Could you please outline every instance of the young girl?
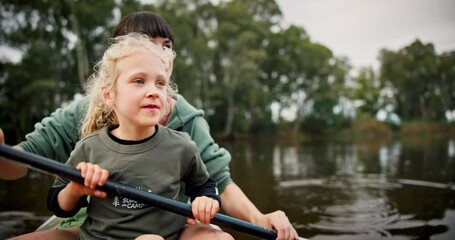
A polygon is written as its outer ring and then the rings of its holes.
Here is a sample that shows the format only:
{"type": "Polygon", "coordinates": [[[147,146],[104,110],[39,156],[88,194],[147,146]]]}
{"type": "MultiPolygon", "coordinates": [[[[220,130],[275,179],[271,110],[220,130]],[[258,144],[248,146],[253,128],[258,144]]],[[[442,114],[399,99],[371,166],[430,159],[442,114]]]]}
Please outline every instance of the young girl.
{"type": "Polygon", "coordinates": [[[196,146],[190,139],[188,135],[160,126],[159,121],[170,111],[166,103],[169,91],[170,63],[173,59],[172,53],[167,54],[158,48],[147,36],[137,33],[114,38],[114,43],[110,46],[97,66],[97,71],[89,80],[87,91],[90,100],[87,113],[82,126],[83,139],[77,144],[67,163],[79,169],[84,179],[84,186],[74,182],[68,182],[62,179],[57,179],[48,196],[48,208],[58,216],[63,217],[73,216],[81,207],[88,205],[88,216],[81,228],[80,239],[178,239],[180,232],[185,224],[187,218],[120,196],[107,196],[104,192],[96,190],[96,186],[102,186],[108,179],[146,191],[153,192],[169,198],[177,199],[180,193],[180,184],[182,180],[186,184],[185,193],[192,198],[192,211],[195,218],[206,224],[210,223],[210,219],[219,211],[220,205],[215,181],[210,178],[196,146]],[[87,202],[87,196],[94,196],[87,202]]]}

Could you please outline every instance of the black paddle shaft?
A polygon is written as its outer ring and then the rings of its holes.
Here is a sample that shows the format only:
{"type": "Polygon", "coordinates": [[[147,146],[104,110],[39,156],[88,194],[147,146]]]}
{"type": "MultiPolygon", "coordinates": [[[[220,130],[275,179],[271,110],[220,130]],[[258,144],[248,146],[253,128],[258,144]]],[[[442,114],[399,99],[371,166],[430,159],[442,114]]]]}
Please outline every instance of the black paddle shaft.
{"type": "MultiPolygon", "coordinates": [[[[33,168],[57,175],[65,179],[83,184],[84,180],[79,171],[76,169],[56,161],[37,155],[23,151],[17,150],[5,144],[0,146],[0,155],[13,161],[28,165],[33,168]]],[[[188,217],[193,218],[193,216],[190,205],[152,193],[140,190],[108,180],[100,189],[110,194],[115,194],[127,197],[143,203],[146,203],[164,210],[188,217]]],[[[273,230],[255,225],[248,222],[217,213],[211,222],[217,225],[265,239],[276,239],[277,235],[273,230]]]]}

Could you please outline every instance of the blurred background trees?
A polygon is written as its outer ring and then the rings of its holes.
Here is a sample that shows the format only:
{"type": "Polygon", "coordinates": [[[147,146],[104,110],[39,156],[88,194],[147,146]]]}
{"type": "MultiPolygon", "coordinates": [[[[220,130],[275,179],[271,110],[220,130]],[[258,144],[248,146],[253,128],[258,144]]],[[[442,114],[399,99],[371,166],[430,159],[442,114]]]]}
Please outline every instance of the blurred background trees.
{"type": "Polygon", "coordinates": [[[455,51],[437,54],[432,43],[422,43],[419,39],[398,51],[383,49],[379,54],[380,64],[378,72],[369,66],[353,71],[347,58],[334,55],[329,48],[311,40],[304,28],[292,25],[281,26],[282,14],[275,1],[265,0],[243,1],[239,0],[221,1],[216,4],[208,0],[159,0],[147,5],[137,0],[34,1],[1,0],[0,9],[0,45],[16,50],[19,61],[12,61],[2,52],[0,64],[0,125],[6,133],[8,143],[12,144],[21,140],[27,132],[32,131],[34,123],[47,116],[57,108],[65,105],[82,92],[84,82],[92,72],[93,65],[101,56],[108,43],[113,28],[122,17],[134,11],[153,11],[164,17],[173,28],[176,40],[175,49],[177,53],[173,76],[181,94],[191,103],[204,110],[213,132],[225,137],[231,137],[245,134],[287,132],[320,136],[330,132],[349,129],[356,120],[378,118],[389,124],[399,126],[402,122],[427,121],[444,124],[455,120],[455,51]]]}

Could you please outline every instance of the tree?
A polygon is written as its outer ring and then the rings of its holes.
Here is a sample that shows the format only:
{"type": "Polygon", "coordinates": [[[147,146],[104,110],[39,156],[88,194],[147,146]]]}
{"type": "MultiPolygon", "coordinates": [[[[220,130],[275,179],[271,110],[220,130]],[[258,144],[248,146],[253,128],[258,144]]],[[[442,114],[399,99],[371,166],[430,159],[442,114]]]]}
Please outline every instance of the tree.
{"type": "Polygon", "coordinates": [[[377,113],[380,109],[384,107],[381,103],[381,91],[385,88],[384,83],[380,81],[380,80],[372,68],[373,67],[364,67],[359,70],[358,75],[352,78],[354,85],[351,91],[353,99],[362,103],[358,108],[358,115],[360,115],[360,118],[370,118],[375,117],[377,113]]]}
{"type": "Polygon", "coordinates": [[[279,108],[278,113],[278,123],[279,125],[282,117],[282,110],[296,104],[295,98],[305,77],[302,58],[304,57],[304,46],[306,42],[309,42],[309,37],[304,29],[294,25],[292,25],[283,31],[272,33],[266,46],[267,56],[261,67],[263,74],[261,74],[261,83],[269,92],[270,103],[274,102],[278,104],[279,108]]]}
{"type": "Polygon", "coordinates": [[[0,7],[2,13],[1,24],[3,30],[0,36],[0,43],[19,49],[22,53],[22,61],[16,64],[3,63],[4,72],[0,84],[4,97],[0,100],[2,122],[11,122],[18,125],[18,127],[5,127],[5,131],[13,135],[7,139],[11,142],[18,142],[26,132],[31,131],[34,122],[40,120],[65,102],[71,100],[76,92],[80,92],[89,73],[90,63],[97,59],[103,50],[107,39],[110,35],[107,29],[112,23],[113,9],[116,3],[112,0],[75,2],[70,0],[62,1],[17,1],[5,0],[0,7]]]}
{"type": "MultiPolygon", "coordinates": [[[[213,36],[216,26],[216,7],[209,1],[193,0],[191,1],[176,1],[174,5],[166,4],[159,8],[159,13],[169,22],[173,29],[176,37],[175,41],[176,51],[178,56],[175,60],[173,78],[179,87],[179,91],[191,102],[197,107],[210,111],[212,107],[212,101],[210,87],[210,82],[213,77],[213,63],[215,43],[213,40],[213,36]]],[[[205,115],[208,119],[211,115],[205,115]]]]}
{"type": "MultiPolygon", "coordinates": [[[[269,19],[265,20],[260,18],[253,19],[255,15],[247,10],[256,9],[251,7],[252,2],[245,3],[244,1],[233,1],[221,4],[217,13],[217,24],[218,26],[214,35],[214,41],[216,41],[214,73],[217,91],[223,92],[225,99],[217,102],[224,103],[223,105],[216,106],[216,113],[225,110],[224,114],[218,115],[225,118],[224,122],[223,133],[224,136],[232,136],[236,120],[240,120],[244,119],[248,122],[245,126],[252,126],[250,124],[263,106],[259,105],[261,102],[258,96],[261,86],[259,82],[260,66],[266,55],[263,49],[263,39],[267,38],[269,19]]],[[[264,1],[255,1],[254,3],[260,5],[264,1]]]]}
{"type": "Polygon", "coordinates": [[[438,74],[439,93],[441,97],[441,111],[455,111],[455,51],[444,53],[439,57],[438,74]]]}
{"type": "Polygon", "coordinates": [[[381,67],[380,74],[381,81],[390,82],[395,89],[396,108],[399,115],[404,121],[416,119],[433,120],[441,120],[445,119],[445,113],[448,105],[444,106],[441,93],[444,91],[442,87],[439,72],[440,68],[439,57],[436,55],[433,44],[424,44],[417,39],[411,44],[396,52],[386,50],[382,50],[380,54],[381,67]]]}

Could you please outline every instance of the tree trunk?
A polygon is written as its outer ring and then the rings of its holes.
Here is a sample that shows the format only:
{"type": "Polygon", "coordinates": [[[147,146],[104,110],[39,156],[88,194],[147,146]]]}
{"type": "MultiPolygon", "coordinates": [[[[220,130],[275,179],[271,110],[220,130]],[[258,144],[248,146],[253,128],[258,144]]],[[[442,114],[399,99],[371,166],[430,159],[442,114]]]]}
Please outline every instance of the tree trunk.
{"type": "Polygon", "coordinates": [[[235,113],[235,95],[236,85],[238,77],[237,74],[232,74],[234,75],[231,79],[230,76],[229,72],[226,77],[226,82],[228,82],[227,93],[228,94],[227,99],[227,110],[226,108],[227,113],[226,115],[227,117],[224,130],[223,136],[226,137],[231,137],[233,132],[233,128],[235,113]]]}
{"type": "Polygon", "coordinates": [[[294,120],[293,132],[295,133],[299,133],[300,131],[301,126],[303,117],[302,116],[300,106],[299,106],[297,110],[296,117],[295,122],[294,120]]]}
{"type": "Polygon", "coordinates": [[[229,137],[232,135],[232,131],[234,119],[235,110],[234,103],[234,99],[233,94],[230,94],[230,96],[228,96],[227,117],[225,127],[223,135],[225,137],[229,137]]]}
{"type": "Polygon", "coordinates": [[[296,104],[297,104],[297,109],[295,121],[294,120],[293,132],[297,134],[300,132],[302,121],[303,123],[303,109],[305,105],[304,102],[305,102],[305,98],[300,99],[300,97],[299,97],[296,104]]]}
{"type": "Polygon", "coordinates": [[[420,114],[422,119],[424,119],[428,120],[429,118],[429,117],[426,110],[425,104],[425,100],[423,96],[420,96],[419,98],[420,114]]]}
{"type": "Polygon", "coordinates": [[[82,39],[80,35],[79,26],[77,19],[74,13],[74,2],[70,0],[69,4],[71,11],[69,18],[69,19],[71,23],[71,28],[73,32],[77,37],[77,41],[75,45],[76,49],[76,53],[78,70],[78,78],[81,85],[83,87],[88,76],[89,70],[89,66],[87,54],[82,39]]]}

